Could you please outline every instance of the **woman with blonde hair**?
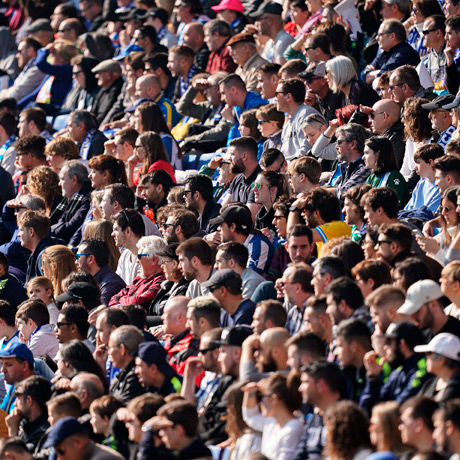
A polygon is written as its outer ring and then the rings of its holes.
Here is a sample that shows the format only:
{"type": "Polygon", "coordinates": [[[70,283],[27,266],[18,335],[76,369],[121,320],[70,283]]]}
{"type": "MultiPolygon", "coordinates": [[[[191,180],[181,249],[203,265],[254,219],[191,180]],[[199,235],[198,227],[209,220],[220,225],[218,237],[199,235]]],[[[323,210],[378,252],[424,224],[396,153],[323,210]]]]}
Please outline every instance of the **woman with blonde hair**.
{"type": "Polygon", "coordinates": [[[67,160],[79,159],[79,150],[77,145],[72,139],[63,137],[56,137],[47,144],[45,148],[45,154],[48,160],[51,167],[58,175],[67,160]]]}
{"type": "Polygon", "coordinates": [[[440,281],[441,289],[443,293],[452,303],[445,308],[444,310],[446,314],[460,319],[460,261],[452,261],[443,268],[440,281]]]}
{"type": "Polygon", "coordinates": [[[395,401],[386,401],[378,404],[373,408],[369,426],[369,433],[371,442],[375,449],[380,452],[385,451],[393,451],[398,457],[406,451],[401,439],[401,435],[399,430],[400,418],[399,410],[400,404],[395,401]]]}
{"type": "Polygon", "coordinates": [[[74,254],[70,249],[63,245],[55,245],[46,248],[43,253],[42,260],[42,269],[46,277],[51,280],[54,289],[54,293],[56,297],[63,293],[62,282],[71,272],[77,271],[74,254]]]}
{"type": "Polygon", "coordinates": [[[40,196],[45,200],[46,212],[50,218],[52,225],[58,222],[63,212],[60,208],[59,205],[64,199],[61,194],[61,188],[59,184],[59,177],[57,173],[47,166],[39,166],[32,169],[27,176],[27,190],[32,194],[40,196]]]}
{"type": "Polygon", "coordinates": [[[50,324],[56,324],[59,312],[56,305],[54,301],[54,289],[51,280],[44,276],[38,276],[33,278],[28,282],[27,287],[27,291],[29,295],[29,298],[37,298],[43,301],[47,307],[50,317],[50,324]]]}
{"type": "Polygon", "coordinates": [[[99,219],[88,222],[85,227],[83,238],[85,240],[93,238],[102,240],[106,243],[109,249],[109,261],[108,266],[114,271],[116,271],[118,265],[118,261],[120,257],[120,252],[118,248],[115,243],[114,239],[112,235],[113,229],[113,223],[110,221],[99,219]]]}

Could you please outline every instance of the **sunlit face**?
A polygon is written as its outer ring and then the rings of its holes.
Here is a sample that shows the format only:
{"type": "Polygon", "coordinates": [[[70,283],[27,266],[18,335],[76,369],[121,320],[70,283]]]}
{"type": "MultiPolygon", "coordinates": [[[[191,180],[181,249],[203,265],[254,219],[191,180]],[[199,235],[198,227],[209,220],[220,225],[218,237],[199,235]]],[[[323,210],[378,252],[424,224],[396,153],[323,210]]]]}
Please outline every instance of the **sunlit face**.
{"type": "Polygon", "coordinates": [[[324,337],[325,329],[322,323],[321,324],[320,316],[316,314],[313,308],[307,306],[305,310],[303,320],[304,318],[304,326],[305,330],[314,334],[321,338],[324,337]]]}
{"type": "Polygon", "coordinates": [[[348,198],[345,198],[344,202],[344,206],[342,210],[344,216],[344,220],[348,226],[354,225],[361,221],[361,215],[359,211],[357,206],[348,198]]]}
{"type": "MultiPolygon", "coordinates": [[[[369,205],[365,204],[364,205],[363,207],[364,211],[364,219],[368,222],[369,226],[377,226],[381,224],[381,218],[380,214],[377,209],[374,211],[369,205]]],[[[370,238],[369,243],[371,240],[370,238]]]]}
{"type": "Polygon", "coordinates": [[[21,364],[14,358],[2,358],[1,360],[2,366],[1,371],[4,375],[5,382],[10,385],[14,385],[19,381],[23,380],[24,376],[24,368],[26,363],[21,364]]]}
{"type": "Polygon", "coordinates": [[[452,227],[457,225],[459,220],[458,213],[457,215],[456,208],[456,204],[452,202],[447,198],[443,198],[442,201],[442,205],[440,209],[442,215],[446,221],[448,227],[452,227]]]}
{"type": "Polygon", "coordinates": [[[265,310],[262,306],[258,306],[255,310],[253,316],[253,320],[251,324],[251,326],[254,332],[255,333],[260,335],[265,329],[264,318],[265,314],[265,310]]]}
{"type": "Polygon", "coordinates": [[[18,319],[17,322],[18,332],[19,330],[20,335],[24,340],[28,341],[32,334],[36,326],[33,324],[31,320],[25,321],[21,319],[18,319]]]}
{"type": "Polygon", "coordinates": [[[423,178],[426,177],[430,177],[433,172],[433,168],[432,170],[431,164],[426,162],[420,158],[418,158],[415,163],[415,170],[418,175],[423,178]]]}
{"type": "Polygon", "coordinates": [[[279,80],[275,74],[275,76],[259,71],[257,74],[257,87],[260,92],[261,96],[265,99],[271,99],[275,97],[276,88],[279,80]]]}
{"type": "Polygon", "coordinates": [[[296,263],[299,262],[304,262],[309,263],[311,256],[312,247],[309,240],[307,236],[290,236],[288,243],[288,250],[291,261],[296,263]]]}
{"type": "Polygon", "coordinates": [[[430,110],[429,115],[433,129],[436,130],[440,132],[444,131],[446,122],[446,114],[448,114],[448,111],[441,109],[437,109],[433,110],[430,110]]]}
{"type": "Polygon", "coordinates": [[[53,297],[53,293],[52,289],[47,289],[43,286],[35,285],[32,284],[29,289],[29,297],[32,298],[38,298],[43,301],[45,305],[49,305],[51,302],[53,297]]]}
{"type": "Polygon", "coordinates": [[[315,295],[319,295],[323,294],[327,284],[325,281],[324,276],[322,276],[318,268],[319,267],[315,267],[313,271],[312,279],[311,284],[313,286],[315,295]]]}
{"type": "Polygon", "coordinates": [[[307,126],[303,128],[303,132],[308,142],[313,146],[321,134],[321,130],[315,128],[311,125],[307,125],[307,126]]]}
{"type": "Polygon", "coordinates": [[[283,215],[282,211],[276,209],[272,223],[274,226],[279,237],[286,237],[287,231],[287,216],[283,215]]]}
{"type": "Polygon", "coordinates": [[[99,434],[105,434],[107,430],[108,426],[108,421],[109,421],[107,417],[102,417],[101,415],[90,409],[91,419],[90,417],[90,422],[93,429],[94,433],[99,434]]]}
{"type": "Polygon", "coordinates": [[[371,149],[367,146],[365,146],[364,149],[364,154],[363,159],[366,166],[366,168],[373,170],[377,168],[378,153],[371,149]]]}
{"type": "Polygon", "coordinates": [[[221,370],[224,375],[232,375],[235,371],[238,364],[235,361],[233,355],[234,347],[226,345],[222,345],[220,349],[218,360],[221,370]]]}
{"type": "Polygon", "coordinates": [[[258,120],[258,129],[262,136],[266,138],[267,137],[279,131],[279,127],[277,122],[275,121],[263,120],[258,120]]]}
{"type": "Polygon", "coordinates": [[[193,266],[191,260],[186,257],[182,254],[178,255],[179,261],[179,268],[182,272],[184,278],[188,281],[195,279],[197,272],[195,268],[193,266]]]}
{"type": "Polygon", "coordinates": [[[95,169],[91,169],[91,171],[89,175],[89,177],[91,181],[91,185],[93,188],[97,190],[102,188],[103,187],[108,184],[108,182],[107,171],[100,171],[95,169]]]}
{"type": "Polygon", "coordinates": [[[299,387],[299,392],[301,393],[302,397],[304,403],[314,405],[317,403],[319,394],[317,382],[311,377],[307,373],[303,372],[301,375],[301,383],[299,387]]]}
{"type": "Polygon", "coordinates": [[[256,203],[270,207],[273,205],[274,199],[272,191],[276,191],[270,185],[264,176],[258,175],[255,182],[254,193],[255,201],[256,203]]]}
{"type": "Polygon", "coordinates": [[[224,222],[223,222],[219,225],[218,230],[219,232],[221,237],[221,241],[224,242],[232,241],[234,238],[233,239],[233,234],[230,228],[228,223],[224,222]]]}

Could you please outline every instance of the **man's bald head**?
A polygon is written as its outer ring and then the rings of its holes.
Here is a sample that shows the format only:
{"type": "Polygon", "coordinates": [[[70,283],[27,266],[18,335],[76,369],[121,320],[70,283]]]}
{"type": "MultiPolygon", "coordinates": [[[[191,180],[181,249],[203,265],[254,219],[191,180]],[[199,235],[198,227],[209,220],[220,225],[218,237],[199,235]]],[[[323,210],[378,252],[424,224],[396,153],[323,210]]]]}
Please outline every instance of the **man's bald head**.
{"type": "Polygon", "coordinates": [[[288,330],[283,327],[275,327],[266,330],[261,334],[260,339],[261,343],[269,345],[273,347],[279,346],[283,346],[290,337],[288,330]]]}
{"type": "Polygon", "coordinates": [[[400,118],[400,108],[397,103],[390,99],[383,99],[383,100],[376,102],[373,107],[373,118],[372,122],[373,128],[373,132],[376,134],[383,134],[386,130],[397,122],[400,118]]]}
{"type": "Polygon", "coordinates": [[[188,303],[190,302],[190,298],[183,296],[176,296],[168,300],[165,306],[164,311],[162,316],[164,333],[172,335],[174,337],[186,330],[187,314],[188,303]]]}
{"type": "Polygon", "coordinates": [[[72,379],[71,384],[71,391],[75,392],[79,399],[83,409],[89,408],[91,402],[100,397],[104,395],[105,391],[104,385],[98,376],[94,374],[90,373],[79,373],[72,379]]]}
{"type": "Polygon", "coordinates": [[[143,98],[155,99],[161,91],[161,88],[159,79],[156,75],[148,74],[149,75],[144,75],[138,78],[136,82],[136,96],[138,99],[143,98]]]}

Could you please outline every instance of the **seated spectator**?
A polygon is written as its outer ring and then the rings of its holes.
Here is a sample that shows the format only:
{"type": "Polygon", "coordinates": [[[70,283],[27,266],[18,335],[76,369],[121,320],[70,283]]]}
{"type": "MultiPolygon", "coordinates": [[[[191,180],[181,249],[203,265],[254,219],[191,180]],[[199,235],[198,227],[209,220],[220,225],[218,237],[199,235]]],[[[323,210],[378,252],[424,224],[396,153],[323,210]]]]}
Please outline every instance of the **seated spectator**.
{"type": "Polygon", "coordinates": [[[47,144],[45,148],[45,155],[47,156],[51,169],[53,169],[58,175],[64,166],[67,160],[75,160],[79,158],[79,151],[78,147],[72,139],[61,137],[56,137],[47,144]]]}
{"type": "Polygon", "coordinates": [[[108,264],[109,256],[108,246],[102,240],[96,239],[88,239],[81,242],[76,253],[77,265],[81,271],[89,273],[94,276],[99,285],[101,292],[101,302],[107,305],[112,297],[127,286],[120,276],[111,270],[108,264]]]}
{"type": "Polygon", "coordinates": [[[448,106],[453,103],[454,96],[450,95],[443,95],[438,97],[431,102],[422,105],[423,109],[431,111],[429,115],[431,119],[432,128],[439,134],[438,144],[443,148],[449,143],[456,129],[453,123],[452,114],[450,110],[444,109],[444,106],[448,106]]]}
{"type": "MultiPolygon", "coordinates": [[[[54,330],[58,341],[61,344],[65,344],[73,341],[81,341],[86,345],[90,352],[94,352],[95,346],[87,339],[88,327],[89,329],[88,317],[88,313],[82,305],[71,304],[66,306],[60,311],[56,325],[54,330]]],[[[66,300],[61,297],[56,300],[66,300]]]]}
{"type": "Polygon", "coordinates": [[[367,168],[371,170],[371,175],[366,179],[366,183],[374,187],[389,187],[395,189],[398,196],[400,207],[404,204],[406,197],[408,193],[406,181],[399,171],[392,141],[384,136],[374,136],[366,141],[364,151],[364,162],[367,168]]]}
{"type": "Polygon", "coordinates": [[[352,230],[351,237],[352,241],[359,243],[363,240],[364,235],[368,227],[364,217],[365,212],[360,203],[362,197],[371,189],[371,185],[366,184],[350,187],[344,194],[344,204],[342,211],[345,223],[350,226],[352,230]]]}
{"type": "Polygon", "coordinates": [[[270,104],[257,109],[256,113],[258,124],[258,128],[263,138],[267,138],[266,139],[263,145],[263,153],[269,149],[280,149],[281,145],[281,137],[285,119],[284,113],[280,112],[276,109],[276,105],[270,104]]]}
{"type": "Polygon", "coordinates": [[[389,267],[384,262],[376,260],[363,260],[357,264],[352,268],[351,272],[356,281],[356,283],[360,289],[365,300],[374,291],[381,286],[387,284],[391,284],[391,276],[389,267]]]}
{"type": "Polygon", "coordinates": [[[435,171],[433,165],[435,160],[443,155],[443,149],[439,145],[433,144],[429,144],[419,148],[414,155],[416,165],[415,170],[421,178],[417,184],[412,194],[411,198],[404,208],[406,210],[416,210],[423,206],[430,210],[433,214],[437,212],[441,202],[441,195],[438,187],[435,186],[435,171]]]}
{"type": "Polygon", "coordinates": [[[0,161],[0,167],[11,175],[15,174],[15,167],[16,155],[15,144],[17,140],[15,133],[17,124],[14,116],[8,113],[2,113],[0,116],[0,142],[3,155],[0,161]]]}
{"type": "Polygon", "coordinates": [[[8,436],[13,438],[17,436],[24,441],[30,450],[34,450],[43,435],[49,426],[47,419],[46,403],[51,397],[51,389],[49,383],[45,378],[37,376],[30,376],[17,384],[15,388],[16,394],[15,410],[12,414],[8,415],[5,421],[8,427],[8,436]]]}
{"type": "Polygon", "coordinates": [[[49,315],[47,307],[41,300],[36,299],[32,299],[22,303],[18,308],[16,315],[16,319],[21,340],[25,341],[35,357],[42,355],[47,355],[54,360],[59,348],[59,344],[54,333],[54,325],[49,323],[49,315]]]}
{"type": "Polygon", "coordinates": [[[88,172],[85,166],[77,160],[68,161],[60,173],[60,183],[63,190],[63,194],[68,200],[64,212],[58,222],[51,227],[51,235],[62,239],[67,243],[77,243],[74,239],[78,229],[81,227],[90,207],[90,193],[91,185],[88,179],[88,172]]]}
{"type": "MultiPolygon", "coordinates": [[[[15,145],[16,155],[14,166],[22,173],[26,173],[38,166],[45,165],[46,159],[44,152],[46,141],[43,137],[32,135],[27,135],[17,141],[15,145]]],[[[20,184],[19,176],[17,173],[12,179],[18,184],[18,191],[22,189],[22,184],[20,184]]]]}
{"type": "Polygon", "coordinates": [[[124,407],[124,403],[113,396],[109,395],[105,395],[92,402],[89,409],[91,416],[90,422],[95,434],[103,435],[105,439],[101,444],[108,445],[113,449],[115,444],[115,450],[120,451],[120,447],[121,441],[117,441],[113,435],[111,435],[110,420],[113,414],[117,412],[118,409],[124,407]]]}
{"type": "Polygon", "coordinates": [[[71,273],[76,271],[75,257],[72,251],[64,245],[55,245],[45,248],[42,255],[42,266],[43,274],[52,282],[55,295],[58,296],[64,292],[63,283],[64,279],[71,273]]]}
{"type": "Polygon", "coordinates": [[[303,157],[292,160],[289,164],[287,169],[289,180],[289,184],[294,194],[298,195],[304,192],[308,192],[318,187],[321,174],[321,164],[313,158],[309,157],[303,157]]]}
{"type": "MultiPolygon", "coordinates": [[[[219,19],[215,19],[205,24],[204,29],[204,39],[210,52],[209,58],[205,70],[212,75],[217,71],[224,71],[230,73],[234,73],[237,67],[229,53],[229,49],[227,43],[232,35],[232,31],[228,22],[219,19]]],[[[216,5],[214,11],[218,11],[216,5]]]]}
{"type": "Polygon", "coordinates": [[[138,243],[138,253],[137,257],[141,266],[141,274],[134,279],[132,284],[123,289],[110,300],[109,306],[135,304],[140,305],[147,311],[150,304],[156,296],[160,288],[161,284],[165,279],[161,266],[158,253],[164,251],[166,244],[162,239],[156,236],[142,237],[138,243]]]}
{"type": "Polygon", "coordinates": [[[320,337],[314,333],[309,331],[301,331],[289,338],[285,345],[287,350],[287,364],[291,370],[295,370],[299,373],[302,368],[316,361],[322,360],[324,357],[324,344],[320,337]]]}
{"type": "Polygon", "coordinates": [[[49,315],[49,323],[53,325],[56,324],[59,312],[54,301],[54,289],[51,281],[47,278],[43,276],[38,276],[29,281],[27,285],[28,294],[30,298],[37,298],[41,300],[47,307],[49,315]]]}
{"type": "Polygon", "coordinates": [[[98,124],[96,119],[93,114],[88,112],[87,110],[80,109],[71,112],[67,121],[67,132],[70,138],[74,140],[77,144],[79,148],[79,155],[82,160],[87,160],[104,152],[104,143],[108,140],[98,129],[98,124]]]}
{"type": "Polygon", "coordinates": [[[334,280],[345,276],[346,272],[344,264],[337,256],[331,256],[324,256],[314,261],[312,265],[313,267],[313,278],[311,283],[314,288],[315,294],[317,296],[324,294],[326,289],[334,280]]]}
{"type": "Polygon", "coordinates": [[[27,299],[27,295],[22,283],[16,278],[13,274],[9,273],[9,263],[7,257],[0,251],[0,281],[3,285],[3,287],[0,291],[0,300],[4,300],[10,302],[15,308],[20,304],[27,299]]]}

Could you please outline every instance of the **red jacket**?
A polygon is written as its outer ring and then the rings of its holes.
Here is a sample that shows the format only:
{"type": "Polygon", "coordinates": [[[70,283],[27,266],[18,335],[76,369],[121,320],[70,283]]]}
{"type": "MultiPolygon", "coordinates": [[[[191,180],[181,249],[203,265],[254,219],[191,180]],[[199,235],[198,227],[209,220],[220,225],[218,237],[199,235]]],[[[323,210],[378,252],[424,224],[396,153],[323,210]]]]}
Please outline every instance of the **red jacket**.
{"type": "Polygon", "coordinates": [[[206,70],[208,72],[212,75],[214,73],[221,70],[230,73],[234,73],[238,66],[235,63],[229,54],[228,48],[227,48],[226,43],[219,51],[210,53],[206,70]]]}

